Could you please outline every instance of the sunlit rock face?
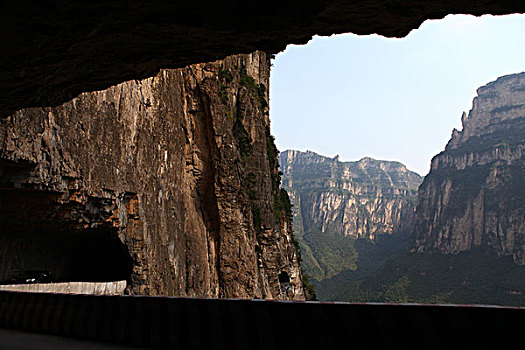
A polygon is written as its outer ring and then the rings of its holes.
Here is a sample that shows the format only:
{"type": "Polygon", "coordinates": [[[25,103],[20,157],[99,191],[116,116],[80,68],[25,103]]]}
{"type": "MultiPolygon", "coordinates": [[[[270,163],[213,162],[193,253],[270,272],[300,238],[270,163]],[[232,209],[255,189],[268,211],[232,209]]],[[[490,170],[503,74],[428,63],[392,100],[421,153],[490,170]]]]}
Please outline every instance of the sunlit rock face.
{"type": "Polygon", "coordinates": [[[356,238],[364,237],[373,239],[379,234],[407,234],[412,231],[417,188],[422,179],[418,174],[410,171],[401,163],[375,160],[370,158],[364,158],[356,162],[341,162],[338,157],[330,158],[319,155],[313,152],[285,151],[280,154],[280,163],[283,174],[283,187],[289,191],[296,213],[301,219],[296,229],[306,232],[312,230],[356,238]]]}
{"type": "Polygon", "coordinates": [[[128,81],[102,91],[85,93],[57,107],[24,109],[0,120],[0,280],[10,280],[19,271],[34,270],[49,271],[57,281],[108,281],[127,279],[127,292],[132,294],[210,297],[265,298],[304,300],[300,270],[291,237],[289,218],[280,202],[277,153],[269,130],[268,101],[270,61],[265,53],[257,52],[251,54],[232,56],[220,61],[160,72],[149,79],[128,81]]]}
{"type": "Polygon", "coordinates": [[[525,72],[502,77],[478,89],[471,112],[462,116],[463,131],[454,130],[451,139],[443,152],[433,158],[430,171],[419,190],[416,220],[414,250],[419,252],[437,250],[447,253],[458,253],[476,248],[480,248],[489,253],[512,256],[515,262],[525,265],[525,81],[525,72]]]}
{"type": "Polygon", "coordinates": [[[142,0],[97,2],[69,1],[39,2],[22,0],[5,3],[1,11],[3,59],[0,68],[0,117],[4,117],[22,108],[56,106],[69,100],[83,92],[101,90],[132,79],[142,79],[156,75],[160,69],[184,67],[191,64],[214,61],[233,54],[248,53],[258,50],[273,53],[281,52],[289,44],[306,43],[314,35],[328,35],[351,32],[362,35],[375,33],[391,37],[401,37],[418,28],[424,20],[442,18],[448,14],[506,14],[523,12],[523,5],[520,1],[468,0],[420,0],[398,1],[369,0],[259,1],[242,2],[229,0],[157,1],[142,0]]]}

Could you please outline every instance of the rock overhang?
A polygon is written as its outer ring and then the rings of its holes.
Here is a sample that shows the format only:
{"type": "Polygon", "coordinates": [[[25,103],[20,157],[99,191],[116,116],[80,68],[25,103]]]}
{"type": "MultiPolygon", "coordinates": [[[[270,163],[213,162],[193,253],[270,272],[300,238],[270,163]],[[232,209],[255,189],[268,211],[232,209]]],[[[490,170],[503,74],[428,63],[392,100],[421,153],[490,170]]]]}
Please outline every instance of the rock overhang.
{"type": "Polygon", "coordinates": [[[497,15],[525,12],[525,8],[520,1],[466,0],[401,1],[361,0],[356,1],[334,0],[303,1],[295,0],[283,2],[269,1],[225,1],[195,0],[190,2],[168,1],[132,1],[88,2],[60,1],[37,3],[22,0],[5,4],[2,11],[2,40],[4,49],[1,67],[0,115],[5,116],[21,108],[55,106],[67,101],[83,92],[100,90],[128,80],[150,77],[163,68],[176,68],[195,63],[213,61],[231,55],[259,50],[274,53],[281,51],[289,44],[304,44],[314,35],[327,35],[350,32],[362,35],[374,33],[390,37],[402,37],[418,27],[424,20],[442,18],[448,14],[497,15]]]}

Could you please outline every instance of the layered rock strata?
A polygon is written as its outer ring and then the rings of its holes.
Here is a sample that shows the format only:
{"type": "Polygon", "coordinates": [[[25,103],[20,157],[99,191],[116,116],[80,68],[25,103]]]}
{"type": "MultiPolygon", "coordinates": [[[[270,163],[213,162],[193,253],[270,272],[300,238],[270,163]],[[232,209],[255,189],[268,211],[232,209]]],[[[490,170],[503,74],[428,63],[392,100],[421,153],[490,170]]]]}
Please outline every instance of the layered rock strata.
{"type": "Polygon", "coordinates": [[[408,170],[401,163],[375,160],[370,158],[364,158],[356,162],[341,162],[338,157],[330,158],[322,156],[310,151],[304,152],[290,150],[280,153],[280,163],[283,174],[283,187],[287,189],[294,204],[297,216],[302,218],[296,226],[297,230],[304,232],[316,229],[322,233],[333,233],[354,238],[365,237],[372,239],[379,234],[407,233],[411,231],[414,220],[415,196],[422,177],[408,170]]]}
{"type": "Polygon", "coordinates": [[[127,292],[131,294],[251,298],[304,299],[300,270],[291,237],[291,231],[285,208],[280,205],[277,153],[269,131],[268,96],[270,61],[264,52],[233,56],[220,61],[171,70],[163,70],[150,79],[122,83],[103,91],[84,94],[58,107],[21,110],[0,121],[0,279],[9,280],[22,270],[47,270],[58,280],[113,280],[125,278],[128,282],[127,292]]]}
{"type": "Polygon", "coordinates": [[[490,253],[512,256],[515,262],[525,265],[525,72],[502,77],[478,89],[472,108],[468,115],[462,114],[462,131],[454,129],[451,138],[444,151],[433,157],[430,172],[419,189],[413,251],[421,252],[435,250],[453,254],[478,248],[490,253]]]}

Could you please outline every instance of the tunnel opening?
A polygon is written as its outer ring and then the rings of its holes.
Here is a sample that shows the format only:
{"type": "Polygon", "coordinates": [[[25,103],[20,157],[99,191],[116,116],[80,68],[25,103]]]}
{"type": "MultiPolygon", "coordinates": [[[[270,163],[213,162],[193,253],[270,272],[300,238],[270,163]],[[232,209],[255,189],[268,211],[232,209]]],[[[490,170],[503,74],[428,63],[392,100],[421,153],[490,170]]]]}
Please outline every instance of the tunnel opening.
{"type": "MultiPolygon", "coordinates": [[[[434,303],[450,302],[515,305],[519,301],[508,296],[523,290],[524,278],[516,279],[508,290],[474,287],[470,280],[499,284],[507,277],[493,271],[517,271],[523,268],[517,264],[505,268],[494,258],[490,269],[464,272],[470,279],[439,270],[439,259],[449,259],[451,271],[465,271],[462,266],[484,264],[490,257],[477,256],[473,247],[461,248],[463,242],[485,234],[488,216],[498,217],[492,221],[522,220],[523,216],[504,211],[507,199],[486,201],[482,182],[494,183],[480,174],[491,166],[500,174],[505,172],[507,189],[518,176],[512,175],[510,155],[505,161],[508,168],[504,171],[497,154],[502,147],[520,149],[524,146],[514,139],[515,131],[504,134],[511,122],[517,131],[523,97],[516,97],[523,78],[512,78],[523,74],[523,54],[516,50],[519,38],[513,34],[525,24],[523,15],[478,18],[456,15],[437,21],[427,21],[405,38],[398,39],[350,34],[315,37],[306,45],[290,46],[272,58],[270,101],[272,129],[280,155],[283,188],[289,192],[294,206],[293,229],[302,250],[301,265],[304,289],[313,292],[319,300],[400,302],[430,300],[434,303]],[[434,174],[422,189],[439,188],[430,195],[417,191],[432,166],[434,174]],[[484,161],[470,160],[475,165],[449,166],[461,157],[478,157],[484,161]],[[463,193],[448,203],[428,204],[436,198],[445,198],[456,191],[463,193]],[[460,224],[468,216],[460,211],[467,207],[474,212],[468,225],[460,224]],[[479,105],[477,119],[469,119],[474,103],[479,105]],[[480,176],[480,185],[474,189],[471,173],[480,176]],[[444,190],[446,181],[465,182],[444,190]],[[453,249],[468,249],[469,253],[454,256],[453,249]],[[431,273],[436,284],[431,287],[424,279],[431,273]],[[461,148],[462,143],[474,134],[479,133],[461,148]],[[395,215],[386,206],[399,208],[395,215]],[[490,142],[498,137],[494,148],[490,149],[490,142]],[[471,57],[482,57],[475,65],[471,57]],[[402,165],[399,170],[389,167],[394,164],[402,165]],[[459,142],[460,130],[466,131],[459,142]],[[499,85],[485,85],[499,80],[499,85]],[[415,245],[419,255],[413,254],[415,245]]],[[[512,251],[517,245],[502,238],[498,244],[487,244],[487,251],[512,251]]],[[[510,237],[516,230],[510,226],[501,229],[510,237]]],[[[500,193],[508,190],[501,184],[500,193]]],[[[282,289],[284,276],[279,277],[282,289]]],[[[516,160],[522,153],[515,151],[516,160]]]]}
{"type": "Polygon", "coordinates": [[[57,281],[64,281],[106,282],[124,280],[130,281],[132,267],[132,262],[126,247],[118,238],[116,230],[97,230],[96,229],[76,233],[64,240],[64,253],[56,267],[57,281]]]}
{"type": "Polygon", "coordinates": [[[91,229],[75,232],[37,232],[2,236],[1,259],[2,263],[1,284],[40,283],[76,282],[106,282],[126,280],[130,281],[132,266],[132,260],[125,245],[119,240],[116,229],[91,229]]]}
{"type": "Polygon", "coordinates": [[[290,277],[288,273],[284,271],[278,275],[279,282],[282,284],[283,283],[290,283],[290,277]]]}
{"type": "Polygon", "coordinates": [[[130,281],[133,263],[127,248],[118,237],[119,228],[111,226],[110,222],[105,221],[98,217],[93,218],[94,213],[106,213],[100,217],[108,216],[112,211],[103,211],[109,206],[100,200],[91,199],[89,212],[85,203],[63,204],[60,199],[64,193],[45,190],[32,189],[13,185],[13,181],[7,181],[0,188],[0,284],[79,282],[93,282],[130,281]]]}

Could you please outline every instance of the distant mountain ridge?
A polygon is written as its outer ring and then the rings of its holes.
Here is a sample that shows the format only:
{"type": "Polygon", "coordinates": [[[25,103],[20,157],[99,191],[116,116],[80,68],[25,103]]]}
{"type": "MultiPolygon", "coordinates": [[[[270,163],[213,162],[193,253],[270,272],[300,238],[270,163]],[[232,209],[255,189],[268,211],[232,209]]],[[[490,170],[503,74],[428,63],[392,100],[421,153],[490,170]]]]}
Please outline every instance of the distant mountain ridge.
{"type": "Polygon", "coordinates": [[[416,191],[423,178],[416,173],[410,171],[401,162],[377,160],[369,157],[364,157],[358,161],[342,162],[338,155],[333,158],[323,156],[311,151],[286,150],[280,153],[280,165],[284,176],[282,180],[300,187],[306,183],[305,189],[315,182],[319,185],[349,189],[348,184],[352,183],[359,184],[363,190],[380,187],[387,190],[392,188],[414,190],[416,191]]]}
{"type": "Polygon", "coordinates": [[[309,230],[314,224],[318,226],[321,232],[331,231],[344,236],[373,238],[376,234],[400,232],[411,229],[415,198],[422,177],[406,168],[402,163],[377,160],[367,157],[355,162],[341,162],[338,155],[333,158],[325,157],[310,151],[305,152],[288,150],[280,154],[280,166],[283,173],[282,186],[289,191],[292,201],[301,212],[303,223],[309,230]]]}
{"type": "Polygon", "coordinates": [[[302,246],[304,270],[318,281],[333,276],[343,270],[356,268],[357,254],[350,239],[364,238],[371,239],[383,234],[407,234],[412,230],[417,189],[423,178],[416,173],[408,170],[400,162],[381,161],[367,157],[355,162],[341,162],[338,156],[331,158],[320,155],[310,151],[304,152],[292,150],[282,151],[279,158],[282,174],[282,187],[287,190],[294,208],[294,231],[302,246]]]}

